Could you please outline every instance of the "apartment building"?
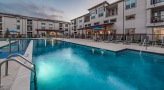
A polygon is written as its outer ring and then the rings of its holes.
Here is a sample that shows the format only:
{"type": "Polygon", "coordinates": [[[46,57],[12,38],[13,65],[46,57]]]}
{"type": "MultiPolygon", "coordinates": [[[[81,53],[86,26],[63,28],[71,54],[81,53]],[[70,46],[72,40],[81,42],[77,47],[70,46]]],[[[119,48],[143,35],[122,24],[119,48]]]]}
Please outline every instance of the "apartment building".
{"type": "Polygon", "coordinates": [[[164,0],[147,0],[146,11],[147,15],[147,19],[146,23],[147,21],[146,25],[148,33],[151,34],[151,33],[155,34],[154,37],[155,38],[162,38],[160,37],[164,36],[163,33],[164,35],[164,0]],[[162,35],[158,35],[158,34],[162,34],[162,35]]]}
{"type": "Polygon", "coordinates": [[[151,36],[150,38],[152,39],[156,38],[157,39],[161,39],[162,36],[164,36],[164,0],[119,0],[113,3],[109,3],[106,1],[103,2],[88,9],[89,13],[76,18],[72,20],[71,21],[71,33],[74,34],[89,34],[91,33],[93,28],[98,27],[102,28],[104,31],[101,33],[104,34],[129,34],[148,34],[151,36]],[[151,35],[149,34],[158,34],[157,36],[153,35],[151,35]]]}
{"type": "Polygon", "coordinates": [[[70,22],[61,21],[55,20],[46,19],[42,18],[30,17],[28,16],[18,15],[6,13],[0,13],[0,34],[3,35],[4,35],[4,34],[7,29],[10,30],[16,30],[17,32],[17,33],[26,35],[27,36],[33,36],[37,34],[53,34],[61,31],[63,33],[64,31],[64,34],[69,34],[70,32],[70,26],[71,26],[70,22]]]}

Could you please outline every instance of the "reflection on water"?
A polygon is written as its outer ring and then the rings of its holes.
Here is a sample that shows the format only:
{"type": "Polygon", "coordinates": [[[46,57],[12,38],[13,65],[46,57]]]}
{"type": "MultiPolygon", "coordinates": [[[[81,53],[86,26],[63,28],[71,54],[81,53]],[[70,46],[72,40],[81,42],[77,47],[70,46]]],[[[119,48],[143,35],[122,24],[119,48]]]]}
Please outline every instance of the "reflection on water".
{"type": "Polygon", "coordinates": [[[1,58],[5,58],[10,54],[13,54],[18,53],[23,55],[30,41],[31,40],[21,40],[17,41],[11,44],[11,53],[10,53],[10,49],[9,45],[5,46],[0,48],[0,60],[1,58]]]}
{"type": "MultiPolygon", "coordinates": [[[[94,54],[92,48],[74,44],[58,41],[47,40],[46,43],[46,48],[44,42],[46,41],[42,40],[38,40],[34,42],[33,61],[36,65],[37,74],[38,82],[38,90],[146,90],[144,89],[151,90],[157,89],[159,90],[163,90],[164,88],[164,74],[163,70],[164,66],[163,63],[159,62],[154,62],[154,59],[163,59],[164,57],[156,55],[151,55],[151,57],[144,56],[142,57],[138,56],[138,52],[133,52],[127,53],[123,53],[119,55],[114,54],[114,52],[111,52],[103,50],[103,55],[100,54],[102,54],[102,50],[96,49],[94,49],[94,54]],[[54,45],[53,47],[52,43],[53,41],[54,45]],[[161,58],[156,58],[157,56],[161,58]]],[[[31,90],[33,90],[33,87],[31,87],[31,90]]]]}

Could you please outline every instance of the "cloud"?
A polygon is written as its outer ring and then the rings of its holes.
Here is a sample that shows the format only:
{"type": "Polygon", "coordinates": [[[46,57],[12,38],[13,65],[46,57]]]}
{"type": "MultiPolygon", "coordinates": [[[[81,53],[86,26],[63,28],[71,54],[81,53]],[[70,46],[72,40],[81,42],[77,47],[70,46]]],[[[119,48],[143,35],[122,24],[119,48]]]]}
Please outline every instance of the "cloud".
{"type": "Polygon", "coordinates": [[[31,2],[32,3],[27,3],[23,2],[19,1],[21,2],[16,2],[4,3],[0,2],[0,12],[12,13],[17,14],[29,16],[44,18],[53,19],[58,19],[58,20],[62,19],[63,16],[61,15],[65,12],[64,11],[57,9],[53,7],[49,7],[42,5],[38,5],[31,2]]]}

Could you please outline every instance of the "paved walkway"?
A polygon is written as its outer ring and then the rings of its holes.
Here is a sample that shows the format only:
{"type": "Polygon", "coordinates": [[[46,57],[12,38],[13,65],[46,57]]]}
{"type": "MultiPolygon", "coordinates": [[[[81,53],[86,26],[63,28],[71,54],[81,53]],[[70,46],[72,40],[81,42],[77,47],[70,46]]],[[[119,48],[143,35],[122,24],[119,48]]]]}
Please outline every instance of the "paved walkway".
{"type": "MultiPolygon", "coordinates": [[[[140,49],[143,47],[138,45],[140,44],[132,44],[128,45],[121,43],[116,43],[118,44],[114,43],[106,43],[102,41],[103,42],[96,42],[91,40],[85,39],[64,39],[66,38],[62,39],[61,38],[59,39],[60,38],[56,38],[54,39],[66,41],[68,42],[72,42],[75,43],[89,46],[96,47],[108,50],[115,51],[119,51],[125,49],[142,50],[140,49]]],[[[164,48],[162,48],[158,46],[159,47],[155,46],[148,46],[147,51],[145,46],[143,49],[143,51],[152,52],[157,53],[164,54],[164,48]]]]}

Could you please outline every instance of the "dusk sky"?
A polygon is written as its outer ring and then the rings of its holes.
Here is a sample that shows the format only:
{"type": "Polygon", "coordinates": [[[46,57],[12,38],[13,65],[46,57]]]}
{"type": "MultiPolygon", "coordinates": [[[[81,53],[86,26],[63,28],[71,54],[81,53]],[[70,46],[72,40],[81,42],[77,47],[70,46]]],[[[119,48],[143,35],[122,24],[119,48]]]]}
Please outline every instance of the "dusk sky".
{"type": "MultiPolygon", "coordinates": [[[[104,1],[106,1],[104,0],[1,0],[0,3],[0,12],[11,13],[23,15],[28,16],[38,17],[45,18],[61,20],[68,21],[77,17],[85,14],[88,13],[88,8],[92,8],[91,7],[104,1]]],[[[106,0],[107,1],[110,3],[118,0],[106,0]]]]}

